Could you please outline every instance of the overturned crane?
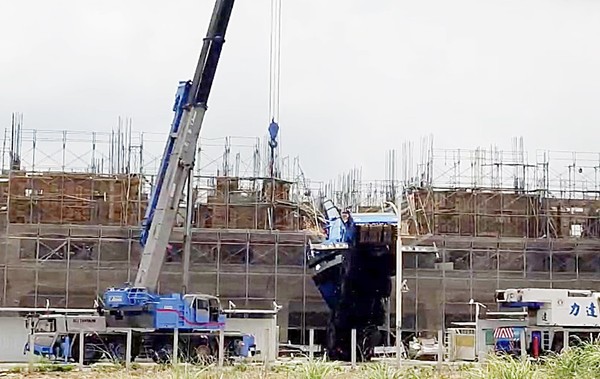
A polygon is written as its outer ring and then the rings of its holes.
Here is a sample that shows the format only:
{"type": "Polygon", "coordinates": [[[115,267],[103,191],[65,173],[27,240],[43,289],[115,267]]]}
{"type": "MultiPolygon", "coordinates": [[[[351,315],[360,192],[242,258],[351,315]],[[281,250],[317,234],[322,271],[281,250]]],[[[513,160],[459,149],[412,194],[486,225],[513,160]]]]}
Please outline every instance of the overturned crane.
{"type": "Polygon", "coordinates": [[[392,286],[391,277],[396,274],[395,266],[397,229],[397,216],[391,213],[374,213],[352,214],[346,211],[342,212],[329,200],[325,200],[324,205],[328,220],[327,237],[323,242],[311,245],[308,255],[308,266],[314,270],[313,279],[331,312],[327,332],[326,349],[330,358],[336,360],[351,360],[351,330],[356,329],[360,360],[367,360],[371,358],[375,347],[383,342],[380,329],[386,322],[386,300],[390,298],[392,286]]]}

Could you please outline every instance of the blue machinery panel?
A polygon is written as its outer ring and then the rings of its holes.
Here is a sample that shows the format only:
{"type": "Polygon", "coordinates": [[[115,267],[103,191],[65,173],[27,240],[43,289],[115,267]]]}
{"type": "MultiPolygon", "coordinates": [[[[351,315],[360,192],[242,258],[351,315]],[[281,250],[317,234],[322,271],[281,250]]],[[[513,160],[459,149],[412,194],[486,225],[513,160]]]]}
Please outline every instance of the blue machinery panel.
{"type": "Polygon", "coordinates": [[[148,293],[145,288],[113,288],[106,291],[104,297],[104,302],[110,310],[127,314],[143,313],[149,316],[151,324],[145,326],[157,329],[188,329],[217,330],[225,326],[225,314],[211,315],[208,306],[204,308],[194,306],[193,301],[196,298],[192,295],[184,296],[180,294],[156,295],[148,293]]]}

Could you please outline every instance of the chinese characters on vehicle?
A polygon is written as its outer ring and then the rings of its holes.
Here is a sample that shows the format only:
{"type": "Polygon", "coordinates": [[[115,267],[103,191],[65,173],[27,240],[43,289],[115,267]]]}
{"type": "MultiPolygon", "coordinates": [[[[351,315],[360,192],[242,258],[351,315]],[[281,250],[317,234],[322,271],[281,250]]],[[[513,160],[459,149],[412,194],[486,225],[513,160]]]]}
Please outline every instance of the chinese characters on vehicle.
{"type": "MultiPolygon", "coordinates": [[[[590,302],[589,305],[585,306],[585,315],[588,317],[598,318],[598,307],[592,302],[590,302]]],[[[582,308],[581,310],[583,303],[581,306],[579,303],[575,302],[576,303],[571,304],[569,315],[574,316],[579,316],[580,312],[583,314],[582,308]]]]}

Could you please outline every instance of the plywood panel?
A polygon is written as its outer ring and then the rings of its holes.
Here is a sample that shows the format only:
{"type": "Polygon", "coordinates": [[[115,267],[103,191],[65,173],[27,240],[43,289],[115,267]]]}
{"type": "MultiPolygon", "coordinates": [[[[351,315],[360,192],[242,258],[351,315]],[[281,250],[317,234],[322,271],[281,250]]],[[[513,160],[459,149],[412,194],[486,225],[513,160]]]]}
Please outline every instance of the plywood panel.
{"type": "Polygon", "coordinates": [[[140,183],[138,175],[93,175],[81,173],[39,173],[33,174],[15,171],[10,174],[8,185],[9,193],[9,220],[13,223],[77,224],[108,225],[134,225],[140,223],[139,216],[145,212],[145,202],[140,199],[139,189],[140,183]]]}

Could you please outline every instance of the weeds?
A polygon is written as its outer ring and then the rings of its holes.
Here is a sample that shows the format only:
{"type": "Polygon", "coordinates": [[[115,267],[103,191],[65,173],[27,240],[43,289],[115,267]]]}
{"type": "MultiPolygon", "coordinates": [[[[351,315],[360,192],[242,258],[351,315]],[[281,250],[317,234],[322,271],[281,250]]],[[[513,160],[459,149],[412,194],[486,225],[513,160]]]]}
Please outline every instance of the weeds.
{"type": "Polygon", "coordinates": [[[300,372],[302,375],[301,377],[305,379],[323,379],[330,378],[333,374],[336,368],[333,364],[326,362],[323,360],[317,360],[313,361],[310,361],[305,364],[301,366],[302,368],[300,372]]]}
{"type": "Polygon", "coordinates": [[[382,363],[378,363],[370,365],[366,365],[364,369],[365,377],[371,379],[400,379],[403,377],[400,373],[399,370],[395,368],[391,365],[382,363]]]}
{"type": "MultiPolygon", "coordinates": [[[[31,367],[31,372],[44,373],[51,373],[70,372],[75,370],[76,366],[72,365],[59,364],[55,363],[48,363],[45,362],[36,364],[31,367]]],[[[8,370],[9,373],[14,374],[20,374],[27,373],[30,369],[29,367],[25,366],[16,366],[8,370]]]]}
{"type": "Polygon", "coordinates": [[[480,366],[464,372],[465,376],[472,379],[486,379],[490,378],[503,379],[531,379],[542,378],[541,373],[537,366],[527,359],[522,360],[508,355],[504,355],[500,356],[491,356],[487,358],[486,363],[480,366]]]}
{"type": "Polygon", "coordinates": [[[547,374],[547,378],[583,378],[596,378],[600,377],[600,345],[595,344],[584,344],[578,347],[566,349],[562,354],[549,357],[544,361],[547,374]]]}
{"type": "MultiPolygon", "coordinates": [[[[110,377],[114,379],[146,378],[155,379],[167,378],[172,379],[344,379],[454,379],[462,378],[473,379],[567,379],[572,378],[585,379],[600,378],[600,343],[592,343],[570,348],[559,354],[545,357],[536,362],[527,359],[515,358],[508,356],[489,356],[483,364],[468,364],[458,368],[451,369],[446,367],[441,373],[437,371],[435,366],[428,365],[397,368],[391,364],[379,363],[360,364],[355,370],[348,366],[320,360],[315,361],[265,365],[255,365],[246,363],[220,368],[214,365],[200,366],[187,364],[143,366],[126,372],[120,365],[108,365],[85,374],[86,379],[110,377]]],[[[33,366],[33,371],[38,373],[36,377],[56,377],[55,372],[61,372],[60,378],[76,378],[83,374],[76,372],[70,373],[64,372],[73,370],[74,366],[55,364],[43,361],[33,366]]],[[[27,366],[13,368],[8,374],[23,374],[27,371],[27,366]]]]}

